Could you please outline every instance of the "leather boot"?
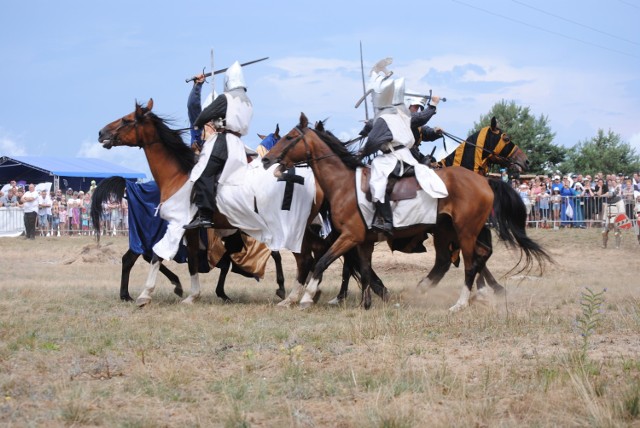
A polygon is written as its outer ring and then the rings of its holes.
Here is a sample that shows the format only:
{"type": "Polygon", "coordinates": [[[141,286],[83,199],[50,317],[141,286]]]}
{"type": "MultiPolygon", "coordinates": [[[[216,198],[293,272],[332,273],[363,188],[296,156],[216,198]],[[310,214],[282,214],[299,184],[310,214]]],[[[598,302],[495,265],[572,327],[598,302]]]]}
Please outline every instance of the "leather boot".
{"type": "Polygon", "coordinates": [[[388,236],[391,236],[393,232],[393,216],[389,200],[385,202],[376,202],[377,215],[382,221],[379,223],[376,221],[372,227],[383,233],[388,236]]]}
{"type": "Polygon", "coordinates": [[[214,226],[212,222],[213,213],[202,209],[200,209],[191,222],[183,227],[183,228],[188,230],[198,228],[213,228],[214,226]]]}

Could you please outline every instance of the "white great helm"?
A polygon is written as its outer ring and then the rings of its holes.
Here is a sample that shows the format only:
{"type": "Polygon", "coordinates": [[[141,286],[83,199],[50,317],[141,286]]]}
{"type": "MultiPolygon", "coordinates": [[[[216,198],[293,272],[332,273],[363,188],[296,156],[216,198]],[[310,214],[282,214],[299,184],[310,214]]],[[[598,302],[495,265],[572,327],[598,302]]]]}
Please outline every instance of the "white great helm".
{"type": "Polygon", "coordinates": [[[392,104],[395,106],[404,105],[405,89],[405,78],[404,77],[394,80],[394,90],[392,104]]]}
{"type": "Polygon", "coordinates": [[[395,84],[393,79],[387,79],[382,81],[378,87],[374,90],[373,95],[373,105],[376,110],[379,111],[385,108],[393,107],[394,96],[395,88],[395,84]]]}
{"type": "Polygon", "coordinates": [[[246,86],[241,66],[239,62],[235,61],[227,70],[225,73],[224,86],[224,92],[230,91],[234,89],[241,88],[246,88],[246,86]]]}

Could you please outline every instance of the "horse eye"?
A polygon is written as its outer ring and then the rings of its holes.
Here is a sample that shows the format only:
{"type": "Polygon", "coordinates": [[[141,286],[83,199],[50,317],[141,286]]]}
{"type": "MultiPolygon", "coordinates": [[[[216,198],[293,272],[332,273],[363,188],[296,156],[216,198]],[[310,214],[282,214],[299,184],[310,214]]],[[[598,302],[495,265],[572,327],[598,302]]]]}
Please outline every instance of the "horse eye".
{"type": "Polygon", "coordinates": [[[507,142],[510,142],[510,137],[507,135],[503,135],[503,140],[507,142]]]}
{"type": "Polygon", "coordinates": [[[289,141],[293,139],[294,138],[290,135],[288,133],[285,137],[285,139],[289,141]]]}

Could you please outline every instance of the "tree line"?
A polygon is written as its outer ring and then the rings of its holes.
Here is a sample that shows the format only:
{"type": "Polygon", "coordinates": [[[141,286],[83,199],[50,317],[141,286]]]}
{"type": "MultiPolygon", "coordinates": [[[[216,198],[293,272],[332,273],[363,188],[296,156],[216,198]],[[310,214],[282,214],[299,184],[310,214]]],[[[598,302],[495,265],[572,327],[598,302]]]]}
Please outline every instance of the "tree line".
{"type": "Polygon", "coordinates": [[[620,135],[610,130],[606,131],[599,129],[596,135],[588,139],[578,142],[572,147],[565,147],[554,143],[555,134],[549,126],[547,116],[541,115],[537,118],[531,113],[530,108],[517,105],[514,101],[508,101],[502,100],[494,105],[486,115],[482,115],[468,135],[472,134],[489,125],[491,118],[495,116],[501,129],[509,135],[514,143],[527,153],[530,163],[531,169],[528,173],[539,174],[549,174],[558,171],[562,173],[574,172],[593,175],[598,172],[611,173],[621,173],[629,176],[636,172],[640,171],[640,157],[628,142],[623,141],[620,135]]]}

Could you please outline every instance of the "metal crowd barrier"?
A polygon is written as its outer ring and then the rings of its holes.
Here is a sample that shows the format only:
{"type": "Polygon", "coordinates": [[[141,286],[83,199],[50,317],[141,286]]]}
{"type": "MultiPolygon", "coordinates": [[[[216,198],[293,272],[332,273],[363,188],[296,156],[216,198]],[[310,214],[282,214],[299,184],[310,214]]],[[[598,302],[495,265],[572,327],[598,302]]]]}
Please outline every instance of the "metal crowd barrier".
{"type": "MultiPolygon", "coordinates": [[[[568,227],[579,228],[602,227],[606,198],[599,196],[590,197],[578,196],[559,196],[546,198],[547,202],[538,198],[529,198],[528,205],[525,201],[528,213],[527,226],[541,228],[555,228],[568,227]]],[[[636,231],[637,228],[640,206],[640,200],[628,199],[623,198],[625,213],[636,231]]]]}
{"type": "Polygon", "coordinates": [[[19,236],[25,231],[24,222],[24,210],[20,207],[0,207],[0,236],[19,236]]]}

